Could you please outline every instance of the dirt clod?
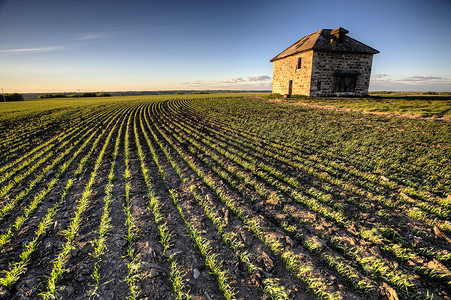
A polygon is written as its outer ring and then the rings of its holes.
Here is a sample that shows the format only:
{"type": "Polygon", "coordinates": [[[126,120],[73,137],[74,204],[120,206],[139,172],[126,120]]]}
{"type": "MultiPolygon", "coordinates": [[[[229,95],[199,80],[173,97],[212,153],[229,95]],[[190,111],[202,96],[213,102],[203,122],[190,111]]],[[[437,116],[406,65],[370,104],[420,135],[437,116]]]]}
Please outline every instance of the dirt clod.
{"type": "Polygon", "coordinates": [[[418,202],[414,199],[410,197],[402,192],[400,194],[401,198],[402,197],[406,200],[411,203],[415,203],[418,202]]]}
{"type": "Polygon", "coordinates": [[[155,268],[153,268],[148,271],[148,274],[150,278],[155,278],[160,276],[164,274],[159,270],[155,268]]]}
{"type": "Polygon", "coordinates": [[[229,210],[224,208],[224,222],[227,226],[229,222],[229,218],[228,214],[229,210]]]}
{"type": "Polygon", "coordinates": [[[287,243],[291,246],[294,246],[294,243],[292,239],[288,236],[286,236],[285,239],[287,243]]]}
{"type": "Polygon", "coordinates": [[[260,260],[264,266],[266,271],[269,273],[271,273],[274,268],[274,263],[269,256],[269,255],[264,252],[263,251],[260,255],[260,260]]]}
{"type": "Polygon", "coordinates": [[[387,284],[384,282],[383,281],[381,288],[381,295],[383,295],[389,300],[399,300],[398,296],[397,295],[396,291],[387,284]]]}
{"type": "Polygon", "coordinates": [[[446,240],[449,243],[451,243],[451,239],[449,238],[439,230],[437,226],[434,226],[433,229],[433,231],[436,237],[439,238],[446,240]]]}
{"type": "Polygon", "coordinates": [[[238,234],[241,239],[245,245],[246,243],[247,245],[247,238],[245,234],[245,233],[240,230],[239,232],[238,230],[238,234]]]}
{"type": "Polygon", "coordinates": [[[427,267],[431,269],[437,269],[446,270],[447,268],[445,266],[435,259],[431,260],[433,261],[428,262],[427,267]]]}

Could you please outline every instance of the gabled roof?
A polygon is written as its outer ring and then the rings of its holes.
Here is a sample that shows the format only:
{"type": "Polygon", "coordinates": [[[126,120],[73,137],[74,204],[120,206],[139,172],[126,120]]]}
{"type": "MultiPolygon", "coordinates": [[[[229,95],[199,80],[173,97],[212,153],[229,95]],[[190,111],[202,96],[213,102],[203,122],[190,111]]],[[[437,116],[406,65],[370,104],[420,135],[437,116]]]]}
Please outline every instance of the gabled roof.
{"type": "Polygon", "coordinates": [[[312,50],[322,52],[345,52],[358,53],[377,54],[379,51],[364,44],[346,35],[349,32],[345,29],[341,27],[333,30],[329,29],[322,29],[312,33],[304,37],[279,54],[270,61],[273,62],[276,60],[302,52],[312,50]]]}

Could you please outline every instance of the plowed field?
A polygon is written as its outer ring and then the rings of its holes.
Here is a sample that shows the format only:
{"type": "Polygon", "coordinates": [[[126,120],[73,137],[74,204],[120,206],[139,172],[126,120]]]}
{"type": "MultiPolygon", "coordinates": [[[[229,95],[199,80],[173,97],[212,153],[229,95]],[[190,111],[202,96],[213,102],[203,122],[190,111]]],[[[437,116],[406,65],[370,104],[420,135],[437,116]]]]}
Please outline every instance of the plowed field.
{"type": "Polygon", "coordinates": [[[240,96],[156,96],[82,100],[49,100],[5,105],[0,125],[0,299],[296,299],[448,299],[451,294],[451,123],[434,120],[421,120],[310,107],[293,106],[240,96]]]}

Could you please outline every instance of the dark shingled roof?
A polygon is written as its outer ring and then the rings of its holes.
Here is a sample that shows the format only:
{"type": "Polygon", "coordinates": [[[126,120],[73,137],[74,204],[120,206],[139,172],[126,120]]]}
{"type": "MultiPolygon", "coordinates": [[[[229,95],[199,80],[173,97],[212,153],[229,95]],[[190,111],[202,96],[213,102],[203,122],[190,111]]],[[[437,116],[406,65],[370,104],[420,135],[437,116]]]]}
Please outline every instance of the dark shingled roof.
{"type": "Polygon", "coordinates": [[[271,62],[283,58],[305,51],[312,50],[322,52],[345,52],[358,53],[377,54],[379,51],[364,44],[350,37],[346,36],[347,30],[341,27],[333,30],[329,29],[321,29],[304,37],[279,54],[271,60],[271,62]]]}

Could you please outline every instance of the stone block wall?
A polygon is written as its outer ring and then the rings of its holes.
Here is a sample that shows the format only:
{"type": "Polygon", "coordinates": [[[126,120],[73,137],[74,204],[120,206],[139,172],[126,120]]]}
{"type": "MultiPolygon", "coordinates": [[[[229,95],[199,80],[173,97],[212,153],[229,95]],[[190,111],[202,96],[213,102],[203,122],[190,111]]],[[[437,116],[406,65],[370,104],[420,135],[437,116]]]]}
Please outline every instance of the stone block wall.
{"type": "Polygon", "coordinates": [[[368,94],[373,54],[350,53],[336,52],[317,52],[311,51],[302,52],[273,62],[273,82],[272,93],[289,94],[289,81],[292,80],[292,94],[296,94],[319,97],[322,96],[364,96],[368,94]],[[357,77],[356,84],[354,93],[348,92],[335,92],[335,78],[334,74],[335,70],[340,68],[356,70],[361,73],[357,77]],[[300,69],[297,69],[298,57],[302,57],[302,64],[300,69]],[[321,81],[320,90],[317,90],[318,86],[318,81],[321,81]]]}
{"type": "Polygon", "coordinates": [[[306,51],[281,59],[277,60],[273,62],[273,84],[272,91],[273,93],[288,94],[289,86],[289,81],[292,80],[292,94],[296,94],[309,95],[311,89],[310,84],[311,80],[312,68],[313,51],[306,51]],[[298,58],[302,59],[301,69],[297,69],[298,58]]]}
{"type": "Polygon", "coordinates": [[[344,96],[348,95],[359,96],[364,96],[368,94],[369,85],[372,63],[373,54],[350,53],[330,52],[314,52],[313,57],[310,95],[315,97],[322,96],[344,96]],[[335,79],[334,74],[335,70],[340,68],[356,70],[361,73],[357,77],[356,84],[354,93],[346,92],[335,92],[335,79]],[[319,92],[317,89],[318,86],[317,81],[321,81],[321,86],[319,92]]]}

